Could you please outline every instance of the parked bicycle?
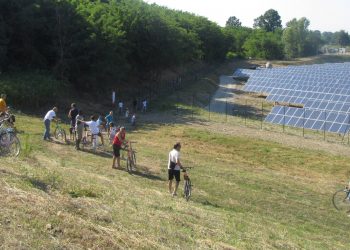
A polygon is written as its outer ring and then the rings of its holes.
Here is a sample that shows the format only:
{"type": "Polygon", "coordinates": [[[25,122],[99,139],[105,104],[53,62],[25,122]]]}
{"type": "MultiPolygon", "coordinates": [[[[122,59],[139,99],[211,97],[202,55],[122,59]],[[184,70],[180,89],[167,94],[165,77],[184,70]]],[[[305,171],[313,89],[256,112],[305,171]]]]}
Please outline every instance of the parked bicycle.
{"type": "Polygon", "coordinates": [[[186,167],[188,168],[182,168],[183,175],[184,181],[184,196],[187,201],[189,201],[190,198],[192,193],[192,184],[187,170],[192,168],[190,167],[186,167]]]}
{"type": "Polygon", "coordinates": [[[15,129],[12,126],[15,120],[13,115],[5,115],[0,122],[0,156],[8,156],[17,157],[19,154],[21,149],[20,142],[20,141],[16,135],[15,129]]]}
{"type": "Polygon", "coordinates": [[[126,143],[123,149],[125,151],[127,151],[127,155],[126,162],[127,171],[130,173],[134,170],[136,169],[136,152],[132,147],[132,142],[130,141],[126,143]]]}
{"type": "Polygon", "coordinates": [[[341,189],[337,191],[333,194],[332,201],[335,208],[339,211],[350,213],[350,187],[348,186],[346,187],[341,189]]]}
{"type": "Polygon", "coordinates": [[[65,131],[60,124],[60,122],[58,119],[56,122],[56,127],[54,131],[54,138],[55,136],[56,140],[58,140],[64,143],[67,143],[66,133],[65,131]]]}

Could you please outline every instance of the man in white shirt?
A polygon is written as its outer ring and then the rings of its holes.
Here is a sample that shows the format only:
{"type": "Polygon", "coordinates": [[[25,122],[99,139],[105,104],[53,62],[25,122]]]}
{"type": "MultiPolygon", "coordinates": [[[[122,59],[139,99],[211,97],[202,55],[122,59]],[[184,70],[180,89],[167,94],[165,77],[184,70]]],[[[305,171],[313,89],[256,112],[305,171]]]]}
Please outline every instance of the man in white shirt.
{"type": "Polygon", "coordinates": [[[119,105],[119,115],[122,115],[123,113],[123,107],[124,105],[122,101],[120,101],[118,105],[119,105]]]}
{"type": "Polygon", "coordinates": [[[56,114],[58,110],[57,107],[54,107],[53,109],[47,112],[44,118],[44,120],[45,130],[43,139],[46,140],[51,140],[50,135],[50,129],[51,121],[53,120],[57,120],[56,118],[56,114]]]}
{"type": "Polygon", "coordinates": [[[176,196],[177,194],[177,190],[179,185],[180,179],[180,171],[182,167],[182,165],[180,161],[180,155],[181,145],[179,142],[174,145],[173,150],[170,151],[169,156],[168,167],[169,193],[173,195],[171,196],[176,196]],[[172,183],[175,176],[176,183],[174,191],[173,191],[172,187],[172,183]]]}

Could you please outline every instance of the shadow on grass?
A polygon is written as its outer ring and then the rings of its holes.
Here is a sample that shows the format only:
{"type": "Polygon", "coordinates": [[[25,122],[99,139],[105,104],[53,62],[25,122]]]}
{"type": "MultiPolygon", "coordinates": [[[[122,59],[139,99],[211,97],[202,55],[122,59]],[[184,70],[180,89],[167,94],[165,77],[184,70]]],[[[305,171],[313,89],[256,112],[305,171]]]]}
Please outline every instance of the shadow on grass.
{"type": "Polygon", "coordinates": [[[96,151],[92,149],[88,149],[84,148],[86,149],[81,149],[82,152],[91,154],[105,158],[112,158],[113,156],[113,154],[111,152],[101,151],[96,150],[96,151]]]}
{"type": "Polygon", "coordinates": [[[146,178],[150,180],[161,181],[165,181],[159,176],[155,175],[150,172],[148,168],[142,167],[143,168],[137,167],[136,171],[130,172],[128,173],[131,175],[140,176],[138,177],[146,178]]]}

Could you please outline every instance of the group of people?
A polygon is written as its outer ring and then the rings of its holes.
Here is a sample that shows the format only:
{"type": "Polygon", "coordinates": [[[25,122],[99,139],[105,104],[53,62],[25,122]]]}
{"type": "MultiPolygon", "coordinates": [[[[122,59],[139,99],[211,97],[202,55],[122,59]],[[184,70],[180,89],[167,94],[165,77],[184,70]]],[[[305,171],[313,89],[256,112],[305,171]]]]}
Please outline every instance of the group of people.
{"type": "MultiPolygon", "coordinates": [[[[85,121],[82,110],[78,109],[76,104],[72,102],[70,109],[68,113],[68,117],[70,120],[70,140],[75,135],[75,146],[76,150],[80,150],[80,145],[83,139],[84,131],[87,133],[87,127],[90,131],[91,135],[91,141],[93,149],[96,150],[97,146],[97,138],[100,137],[101,143],[103,145],[105,144],[102,131],[106,130],[108,136],[109,141],[113,148],[113,163],[112,168],[120,168],[120,151],[125,140],[126,131],[124,127],[117,127],[114,121],[113,112],[114,111],[110,111],[105,117],[94,115],[90,116],[90,121],[85,121]],[[117,163],[117,166],[114,164],[117,163]]],[[[50,133],[51,121],[59,121],[57,116],[58,108],[54,107],[45,114],[44,121],[45,130],[43,138],[45,140],[51,140],[50,133]]],[[[134,113],[132,123],[135,124],[136,117],[134,113]]]]}
{"type": "MultiPolygon", "coordinates": [[[[106,124],[102,123],[102,119],[93,114],[90,118],[90,121],[84,121],[83,112],[77,108],[76,104],[72,103],[67,117],[70,119],[70,137],[76,132],[76,149],[80,151],[80,145],[86,125],[90,129],[93,147],[96,147],[96,137],[101,137],[101,143],[104,144],[104,140],[101,131],[105,126],[111,144],[113,149],[113,155],[112,168],[117,169],[121,167],[120,162],[120,150],[122,149],[122,145],[126,142],[126,131],[124,127],[116,127],[113,120],[113,111],[111,111],[103,118],[106,120],[106,124]]],[[[180,181],[180,173],[182,166],[180,159],[181,144],[176,142],[169,154],[168,167],[168,186],[169,192],[172,196],[176,196],[180,181]],[[174,178],[176,182],[173,189],[173,182],[174,178]]],[[[58,108],[54,107],[52,110],[48,111],[44,118],[45,131],[43,140],[50,140],[50,124],[52,120],[58,120],[57,116],[58,108]]]]}

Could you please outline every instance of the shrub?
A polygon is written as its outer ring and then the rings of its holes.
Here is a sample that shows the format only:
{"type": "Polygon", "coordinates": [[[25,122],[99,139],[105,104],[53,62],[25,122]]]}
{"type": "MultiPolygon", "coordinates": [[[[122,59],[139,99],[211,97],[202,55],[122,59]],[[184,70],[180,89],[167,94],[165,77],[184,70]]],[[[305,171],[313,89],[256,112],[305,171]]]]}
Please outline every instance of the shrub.
{"type": "Polygon", "coordinates": [[[34,72],[29,73],[18,73],[4,74],[0,75],[0,93],[6,93],[11,104],[17,107],[37,107],[48,102],[53,102],[62,92],[63,86],[64,88],[64,83],[55,79],[52,75],[44,72],[34,72]]]}

